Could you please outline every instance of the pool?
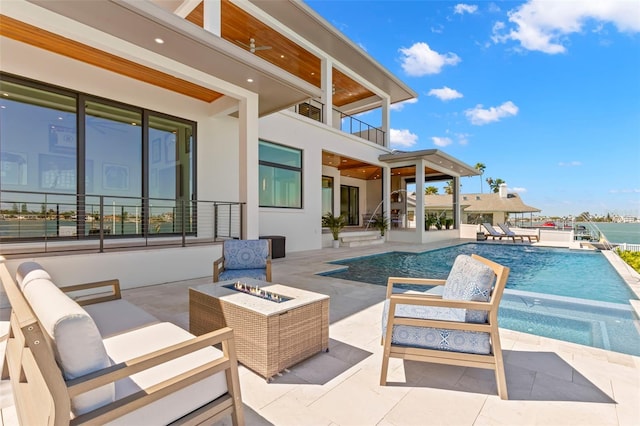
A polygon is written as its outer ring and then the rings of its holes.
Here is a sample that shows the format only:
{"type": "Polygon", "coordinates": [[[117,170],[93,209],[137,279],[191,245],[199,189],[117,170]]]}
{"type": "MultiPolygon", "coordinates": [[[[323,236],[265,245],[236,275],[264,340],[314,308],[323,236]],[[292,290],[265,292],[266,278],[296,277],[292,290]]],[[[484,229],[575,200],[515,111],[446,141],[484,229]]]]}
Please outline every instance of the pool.
{"type": "Polygon", "coordinates": [[[637,298],[604,256],[599,252],[500,244],[470,243],[421,253],[394,252],[338,261],[331,263],[345,265],[344,269],[321,275],[387,286],[387,276],[446,278],[457,255],[475,253],[512,268],[500,307],[499,324],[504,328],[634,355],[640,355],[640,333],[638,329],[638,319],[627,301],[637,298]]]}

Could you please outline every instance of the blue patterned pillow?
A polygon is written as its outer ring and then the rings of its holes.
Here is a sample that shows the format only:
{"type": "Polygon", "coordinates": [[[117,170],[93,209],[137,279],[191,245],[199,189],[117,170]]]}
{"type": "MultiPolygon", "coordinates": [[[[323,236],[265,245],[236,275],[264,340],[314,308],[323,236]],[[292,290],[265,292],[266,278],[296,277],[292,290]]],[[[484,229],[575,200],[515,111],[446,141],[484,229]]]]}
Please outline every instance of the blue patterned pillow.
{"type": "Polygon", "coordinates": [[[262,239],[256,240],[227,240],[224,244],[224,261],[225,269],[251,269],[266,268],[266,264],[269,251],[269,240],[262,239]]]}
{"type": "MultiPolygon", "coordinates": [[[[456,259],[444,286],[442,298],[452,300],[479,301],[489,301],[495,276],[494,272],[490,267],[468,255],[459,255],[456,259]]],[[[465,318],[465,322],[485,323],[487,318],[487,311],[466,310],[465,318]]]]}

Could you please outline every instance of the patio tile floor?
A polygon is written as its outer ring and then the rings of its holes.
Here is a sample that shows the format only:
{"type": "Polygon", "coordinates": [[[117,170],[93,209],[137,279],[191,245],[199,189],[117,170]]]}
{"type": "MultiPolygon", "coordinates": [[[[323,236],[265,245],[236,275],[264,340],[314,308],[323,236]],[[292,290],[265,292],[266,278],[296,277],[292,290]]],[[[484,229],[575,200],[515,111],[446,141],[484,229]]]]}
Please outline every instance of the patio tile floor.
{"type": "MultiPolygon", "coordinates": [[[[380,343],[382,303],[385,295],[385,287],[314,275],[334,268],[324,262],[341,258],[367,255],[391,250],[422,251],[448,244],[414,245],[388,243],[369,247],[327,249],[295,253],[273,261],[273,281],[283,284],[330,295],[330,352],[318,354],[284,372],[270,383],[241,365],[240,376],[247,425],[379,425],[389,426],[412,425],[640,425],[640,358],[513,331],[501,329],[505,366],[510,400],[504,401],[498,398],[493,371],[391,359],[388,386],[378,385],[382,350],[380,343]]],[[[188,329],[188,287],[211,282],[211,276],[200,279],[159,285],[123,291],[123,297],[138,305],[164,321],[169,321],[188,329]]],[[[3,425],[12,426],[17,424],[9,383],[0,383],[0,405],[3,425]]],[[[0,336],[6,329],[6,322],[1,322],[0,336]]],[[[218,425],[231,424],[230,419],[223,419],[218,425]]]]}

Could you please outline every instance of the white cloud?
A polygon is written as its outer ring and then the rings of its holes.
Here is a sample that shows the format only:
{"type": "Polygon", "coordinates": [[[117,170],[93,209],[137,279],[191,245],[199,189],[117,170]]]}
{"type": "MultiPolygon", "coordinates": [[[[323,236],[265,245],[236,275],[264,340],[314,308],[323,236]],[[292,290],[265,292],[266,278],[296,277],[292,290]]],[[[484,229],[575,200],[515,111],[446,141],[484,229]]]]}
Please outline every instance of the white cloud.
{"type": "Polygon", "coordinates": [[[431,49],[427,43],[419,42],[408,48],[401,48],[400,51],[404,57],[401,60],[401,66],[408,75],[413,76],[421,76],[429,74],[436,74],[441,72],[442,68],[446,65],[457,65],[462,60],[454,53],[441,54],[431,49]]]}
{"type": "Polygon", "coordinates": [[[456,4],[454,8],[454,13],[457,14],[462,14],[467,13],[472,14],[476,12],[479,6],[475,5],[461,4],[456,4]]]}
{"type": "Polygon", "coordinates": [[[583,164],[579,161],[572,161],[568,162],[559,162],[558,165],[562,167],[569,167],[580,166],[583,164]]]}
{"type": "Polygon", "coordinates": [[[444,88],[438,89],[431,89],[428,93],[429,96],[435,96],[443,101],[448,101],[454,99],[461,98],[464,96],[459,92],[446,86],[442,87],[444,88]]]}
{"type": "Polygon", "coordinates": [[[620,32],[640,32],[640,3],[636,1],[619,0],[597,1],[559,1],[529,0],[528,2],[508,12],[508,20],[512,24],[508,30],[503,22],[498,22],[494,27],[492,39],[495,43],[504,43],[511,40],[518,42],[524,49],[553,54],[566,52],[565,42],[568,35],[582,32],[587,23],[612,23],[620,32]]]}
{"type": "Polygon", "coordinates": [[[452,144],[453,142],[450,138],[446,137],[433,137],[431,138],[435,146],[444,147],[452,144]]]}
{"type": "Polygon", "coordinates": [[[403,110],[404,106],[410,104],[414,104],[418,102],[418,98],[414,98],[400,102],[395,103],[390,105],[390,109],[393,111],[399,111],[403,110]]]}
{"type": "Polygon", "coordinates": [[[527,189],[522,187],[513,187],[508,189],[512,192],[519,193],[523,193],[527,192],[527,189]]]}
{"type": "Polygon", "coordinates": [[[440,34],[443,33],[444,27],[442,24],[437,24],[433,26],[430,29],[432,33],[440,34]]]}
{"type": "Polygon", "coordinates": [[[390,143],[392,147],[399,147],[408,148],[413,146],[417,143],[418,137],[417,135],[412,133],[406,129],[396,130],[398,129],[390,129],[390,143]]]}
{"type": "Polygon", "coordinates": [[[517,115],[519,109],[512,101],[508,101],[497,107],[492,107],[485,109],[480,104],[473,108],[465,111],[465,114],[472,124],[477,125],[482,125],[498,121],[503,118],[517,115]]]}

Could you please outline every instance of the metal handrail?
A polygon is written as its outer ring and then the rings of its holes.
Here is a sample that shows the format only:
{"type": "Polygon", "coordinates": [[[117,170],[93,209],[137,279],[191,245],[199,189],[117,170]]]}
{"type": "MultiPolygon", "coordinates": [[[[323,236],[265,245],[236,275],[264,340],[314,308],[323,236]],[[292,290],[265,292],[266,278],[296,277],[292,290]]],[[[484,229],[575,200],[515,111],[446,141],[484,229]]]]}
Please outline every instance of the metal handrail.
{"type": "Polygon", "coordinates": [[[336,109],[333,109],[340,114],[341,130],[345,132],[359,137],[382,146],[385,144],[385,132],[379,128],[368,124],[360,120],[353,116],[344,113],[336,109]]]}
{"type": "Polygon", "coordinates": [[[40,247],[40,251],[48,251],[50,243],[71,245],[75,244],[92,245],[102,253],[106,247],[121,247],[133,246],[157,244],[158,240],[165,240],[175,245],[185,246],[192,243],[213,242],[229,238],[242,238],[244,203],[228,201],[175,199],[165,198],[118,196],[99,194],[83,195],[79,194],[29,191],[0,190],[0,240],[4,248],[27,243],[32,247],[40,247]]]}

